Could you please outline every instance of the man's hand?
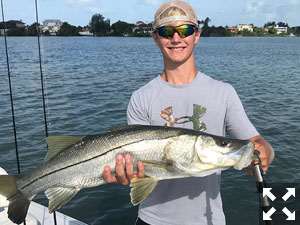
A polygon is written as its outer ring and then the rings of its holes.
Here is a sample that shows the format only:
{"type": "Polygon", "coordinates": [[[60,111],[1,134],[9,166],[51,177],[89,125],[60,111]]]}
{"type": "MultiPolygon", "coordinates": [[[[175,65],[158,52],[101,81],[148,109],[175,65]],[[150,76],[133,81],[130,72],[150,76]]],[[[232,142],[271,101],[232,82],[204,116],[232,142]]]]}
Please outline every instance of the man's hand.
{"type": "MultiPolygon", "coordinates": [[[[273,149],[269,143],[260,136],[256,136],[249,139],[249,140],[253,142],[255,146],[255,150],[257,150],[260,152],[261,166],[265,172],[266,171],[267,171],[269,166],[272,162],[275,154],[273,149]]],[[[250,166],[246,168],[246,172],[249,174],[252,174],[252,167],[250,166]]]]}
{"type": "Polygon", "coordinates": [[[116,176],[112,175],[110,167],[108,166],[105,167],[103,173],[104,180],[108,183],[118,183],[124,185],[129,185],[132,178],[143,178],[145,175],[144,167],[141,161],[140,163],[140,160],[137,164],[138,169],[136,174],[135,172],[134,174],[134,166],[132,162],[132,158],[130,154],[126,154],[125,157],[125,167],[124,169],[123,159],[123,155],[117,155],[116,160],[116,167],[115,165],[116,176]]]}

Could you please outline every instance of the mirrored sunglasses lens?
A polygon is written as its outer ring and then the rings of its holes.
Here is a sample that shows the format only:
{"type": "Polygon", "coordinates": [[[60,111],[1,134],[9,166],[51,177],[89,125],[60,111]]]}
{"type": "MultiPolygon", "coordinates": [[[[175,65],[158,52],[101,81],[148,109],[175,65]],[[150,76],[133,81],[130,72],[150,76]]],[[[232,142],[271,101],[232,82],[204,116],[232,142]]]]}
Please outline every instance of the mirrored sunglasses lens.
{"type": "Polygon", "coordinates": [[[194,32],[195,31],[193,26],[191,25],[185,25],[175,28],[178,32],[181,38],[184,38],[193,34],[194,32]]]}
{"type": "Polygon", "coordinates": [[[158,30],[158,34],[163,37],[166,38],[172,38],[173,34],[174,36],[174,31],[173,27],[160,27],[158,30]]]}

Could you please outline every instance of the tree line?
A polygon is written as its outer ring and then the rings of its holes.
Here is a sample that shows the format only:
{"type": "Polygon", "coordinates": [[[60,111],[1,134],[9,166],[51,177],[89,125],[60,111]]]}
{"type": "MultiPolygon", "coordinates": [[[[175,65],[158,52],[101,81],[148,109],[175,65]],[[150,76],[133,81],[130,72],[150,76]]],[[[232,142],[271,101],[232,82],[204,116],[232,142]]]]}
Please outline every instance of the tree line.
{"type": "MultiPolygon", "coordinates": [[[[90,31],[95,36],[151,36],[151,32],[146,32],[141,28],[134,29],[136,25],[119,20],[111,25],[109,19],[98,13],[91,16],[91,18],[88,25],[84,27],[78,26],[74,26],[65,21],[60,28],[56,35],[61,36],[79,36],[79,32],[86,30],[90,31]]],[[[287,33],[280,34],[280,36],[287,36],[292,34],[295,35],[300,36],[300,27],[289,27],[288,23],[280,22],[276,23],[275,21],[271,22],[267,22],[263,27],[257,27],[252,24],[253,28],[253,32],[247,30],[239,31],[233,34],[228,28],[228,26],[208,26],[211,21],[208,17],[204,20],[198,21],[201,26],[201,36],[208,37],[213,37],[246,36],[278,36],[276,28],[275,28],[277,24],[280,27],[287,27],[287,33]]],[[[32,25],[24,27],[15,27],[8,30],[7,33],[8,36],[36,36],[39,32],[44,35],[50,35],[49,30],[43,33],[40,28],[41,28],[40,24],[34,23],[32,25]]],[[[146,24],[146,26],[151,27],[151,22],[150,24],[146,24]]]]}
{"type": "Polygon", "coordinates": [[[288,36],[292,34],[297,35],[295,36],[300,36],[300,27],[289,27],[288,23],[280,22],[276,23],[275,21],[265,23],[263,27],[257,27],[252,24],[253,30],[254,31],[250,31],[246,29],[232,33],[228,28],[230,27],[226,26],[224,27],[220,26],[216,27],[214,25],[209,27],[208,23],[212,21],[207,17],[205,20],[199,21],[199,24],[202,24],[201,32],[201,36],[208,37],[217,37],[244,36],[288,36]],[[277,31],[276,26],[281,27],[287,27],[287,32],[285,33],[277,34],[277,31]]]}

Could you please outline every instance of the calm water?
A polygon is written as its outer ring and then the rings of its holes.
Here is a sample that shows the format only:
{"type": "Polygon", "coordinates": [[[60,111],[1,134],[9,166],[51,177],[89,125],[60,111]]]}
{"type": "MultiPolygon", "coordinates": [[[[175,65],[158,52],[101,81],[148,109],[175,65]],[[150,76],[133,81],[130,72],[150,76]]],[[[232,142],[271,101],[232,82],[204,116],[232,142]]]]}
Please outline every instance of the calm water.
{"type": "MultiPolygon", "coordinates": [[[[43,65],[47,95],[46,99],[49,135],[84,134],[93,134],[106,131],[110,127],[126,124],[126,107],[132,92],[159,74],[163,69],[161,53],[150,38],[128,38],[60,37],[44,37],[42,43],[43,65]]],[[[300,182],[299,160],[300,156],[298,140],[300,129],[300,74],[299,70],[300,56],[300,38],[201,38],[195,51],[197,67],[203,72],[217,79],[229,82],[235,87],[242,100],[248,116],[263,137],[269,141],[276,151],[276,159],[269,171],[266,179],[270,182],[300,182]]],[[[37,44],[37,39],[30,37],[9,37],[8,44],[18,139],[20,162],[22,172],[29,171],[42,163],[46,150],[37,44]]],[[[135,219],[137,208],[132,206],[129,200],[129,188],[110,184],[99,187],[83,190],[69,203],[59,211],[90,224],[117,225],[125,224],[131,225],[135,219]]],[[[237,225],[247,220],[249,224],[257,224],[258,210],[258,202],[255,183],[253,178],[240,171],[227,170],[223,173],[222,186],[222,195],[228,225],[237,225]]],[[[10,173],[17,173],[6,64],[3,38],[0,39],[0,165],[10,173]]],[[[38,203],[48,204],[43,193],[34,198],[38,203]]]]}

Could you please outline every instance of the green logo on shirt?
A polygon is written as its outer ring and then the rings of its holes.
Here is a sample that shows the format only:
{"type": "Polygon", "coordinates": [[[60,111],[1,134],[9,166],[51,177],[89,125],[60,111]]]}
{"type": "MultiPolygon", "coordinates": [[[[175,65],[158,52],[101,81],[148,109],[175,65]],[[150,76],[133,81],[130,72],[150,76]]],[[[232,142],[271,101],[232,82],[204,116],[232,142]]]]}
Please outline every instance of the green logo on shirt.
{"type": "Polygon", "coordinates": [[[160,113],[161,117],[167,121],[164,125],[165,126],[169,126],[173,127],[176,124],[182,124],[190,122],[194,123],[193,124],[193,129],[201,131],[205,131],[206,129],[206,124],[199,119],[206,113],[206,108],[202,106],[195,104],[193,104],[193,115],[191,116],[186,116],[178,118],[174,118],[173,113],[172,106],[166,108],[162,110],[161,111],[160,113]]]}

